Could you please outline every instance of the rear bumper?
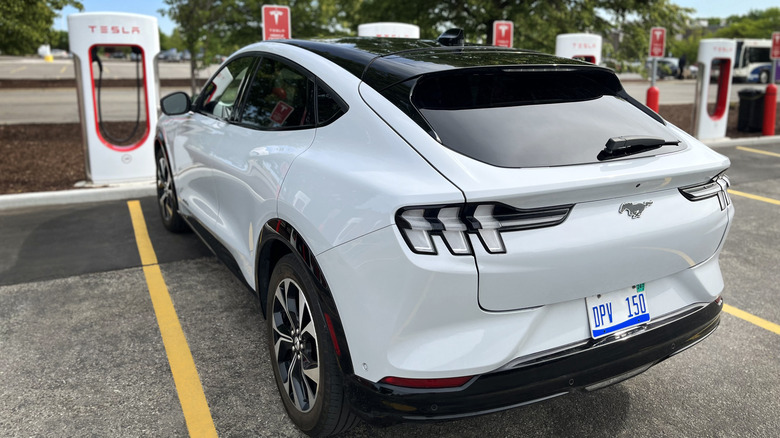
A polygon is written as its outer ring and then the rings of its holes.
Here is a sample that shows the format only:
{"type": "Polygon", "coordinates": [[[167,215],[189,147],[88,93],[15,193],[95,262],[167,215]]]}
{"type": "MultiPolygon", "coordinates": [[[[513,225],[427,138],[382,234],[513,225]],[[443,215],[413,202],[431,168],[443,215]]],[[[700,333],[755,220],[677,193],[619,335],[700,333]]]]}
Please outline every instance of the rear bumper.
{"type": "Polygon", "coordinates": [[[450,389],[413,389],[369,382],[353,375],[347,378],[347,391],[355,412],[371,423],[392,423],[402,421],[436,421],[491,413],[547,399],[578,390],[595,390],[629,378],[701,341],[715,330],[719,324],[723,300],[719,298],[710,304],[677,316],[651,324],[645,330],[607,341],[587,343],[568,350],[515,365],[509,369],[477,376],[461,387],[450,389]]]}

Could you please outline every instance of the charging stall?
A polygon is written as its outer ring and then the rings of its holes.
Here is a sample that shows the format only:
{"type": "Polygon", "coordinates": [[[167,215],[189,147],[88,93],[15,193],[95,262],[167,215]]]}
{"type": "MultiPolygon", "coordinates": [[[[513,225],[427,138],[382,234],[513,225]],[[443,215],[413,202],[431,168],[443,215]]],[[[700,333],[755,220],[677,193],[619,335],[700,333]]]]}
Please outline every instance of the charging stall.
{"type": "Polygon", "coordinates": [[[694,136],[700,139],[710,139],[723,138],[726,134],[734,60],[736,49],[736,41],[725,39],[704,39],[700,41],[698,55],[698,72],[694,111],[694,136]],[[710,104],[710,98],[715,95],[714,104],[710,104]]]}
{"type": "Polygon", "coordinates": [[[597,65],[601,62],[602,50],[602,36],[583,33],[577,33],[575,34],[561,34],[556,36],[556,44],[555,55],[561,57],[583,60],[597,65]]]}
{"type": "Polygon", "coordinates": [[[358,36],[373,37],[402,38],[409,38],[420,39],[420,30],[418,26],[412,24],[392,22],[378,22],[376,23],[366,23],[358,26],[358,36]]]}
{"type": "Polygon", "coordinates": [[[155,175],[154,151],[153,146],[156,125],[159,82],[155,73],[155,59],[160,50],[158,23],[155,17],[125,13],[80,13],[68,15],[69,45],[74,58],[83,138],[85,142],[87,179],[93,184],[104,184],[152,180],[155,175]],[[109,77],[113,81],[119,80],[127,82],[123,88],[106,87],[109,77]],[[124,72],[121,79],[116,79],[118,70],[124,72]]]}

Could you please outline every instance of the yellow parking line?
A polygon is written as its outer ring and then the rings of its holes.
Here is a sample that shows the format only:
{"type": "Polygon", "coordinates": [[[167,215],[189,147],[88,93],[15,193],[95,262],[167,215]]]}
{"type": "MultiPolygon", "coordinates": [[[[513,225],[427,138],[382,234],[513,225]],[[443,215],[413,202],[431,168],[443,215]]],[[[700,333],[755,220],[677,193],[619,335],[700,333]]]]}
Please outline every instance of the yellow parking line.
{"type": "Polygon", "coordinates": [[[172,301],[160,269],[147,229],[139,201],[133,200],[127,202],[143,267],[144,273],[173,377],[190,437],[218,437],[190,349],[180,324],[172,301]]]}
{"type": "Polygon", "coordinates": [[[728,192],[729,194],[744,197],[751,199],[776,205],[780,205],[780,201],[774,199],[746,193],[730,189],[728,192]]]}
{"type": "Polygon", "coordinates": [[[780,154],[772,152],[756,149],[745,147],[739,146],[735,149],[739,150],[753,153],[766,155],[780,158],[780,154]]]}
{"type": "Polygon", "coordinates": [[[724,303],[723,307],[723,311],[729,314],[737,317],[760,327],[776,334],[780,335],[780,325],[771,322],[746,312],[724,303]]]}
{"type": "Polygon", "coordinates": [[[13,74],[24,70],[28,67],[25,66],[24,66],[17,68],[10,71],[11,74],[13,74]]]}

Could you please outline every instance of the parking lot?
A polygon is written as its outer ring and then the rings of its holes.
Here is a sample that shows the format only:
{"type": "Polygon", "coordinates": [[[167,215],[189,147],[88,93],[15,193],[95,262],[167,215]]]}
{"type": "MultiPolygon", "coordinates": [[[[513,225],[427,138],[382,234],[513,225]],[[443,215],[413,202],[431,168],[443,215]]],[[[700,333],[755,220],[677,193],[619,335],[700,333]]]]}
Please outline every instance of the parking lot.
{"type": "MultiPolygon", "coordinates": [[[[0,210],[0,436],[300,436],[283,411],[270,371],[260,308],[251,293],[192,234],[170,235],[160,225],[154,197],[137,200],[0,210]]],[[[516,436],[775,436],[780,426],[780,251],[780,148],[779,144],[723,147],[718,150],[731,158],[732,197],[737,212],[721,261],[726,287],[723,294],[726,304],[720,328],[708,340],[628,381],[591,393],[577,393],[497,414],[437,424],[406,424],[383,428],[361,425],[347,437],[516,436]]]]}

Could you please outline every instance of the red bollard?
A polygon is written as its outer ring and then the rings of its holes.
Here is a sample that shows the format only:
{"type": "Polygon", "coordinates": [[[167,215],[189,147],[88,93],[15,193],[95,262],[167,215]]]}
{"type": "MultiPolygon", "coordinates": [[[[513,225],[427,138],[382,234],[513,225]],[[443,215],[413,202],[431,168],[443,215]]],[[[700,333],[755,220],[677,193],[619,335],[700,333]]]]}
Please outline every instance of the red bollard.
{"type": "Polygon", "coordinates": [[[762,135],[767,136],[771,136],[775,134],[777,98],[777,87],[773,84],[769,84],[766,89],[766,92],[764,98],[764,114],[762,135]]]}
{"type": "Polygon", "coordinates": [[[659,108],[659,90],[656,86],[651,86],[647,92],[647,106],[658,114],[659,108]]]}

